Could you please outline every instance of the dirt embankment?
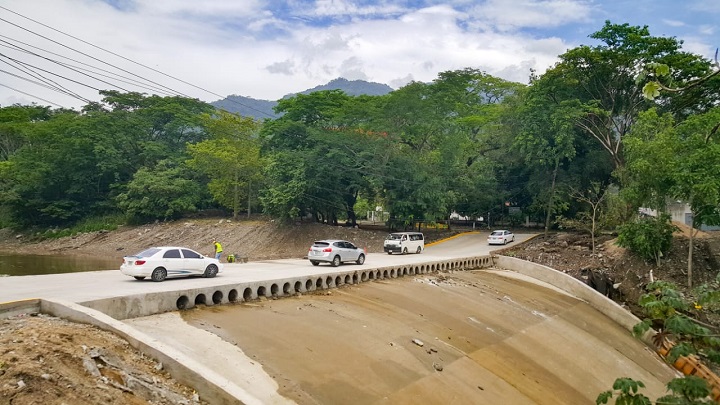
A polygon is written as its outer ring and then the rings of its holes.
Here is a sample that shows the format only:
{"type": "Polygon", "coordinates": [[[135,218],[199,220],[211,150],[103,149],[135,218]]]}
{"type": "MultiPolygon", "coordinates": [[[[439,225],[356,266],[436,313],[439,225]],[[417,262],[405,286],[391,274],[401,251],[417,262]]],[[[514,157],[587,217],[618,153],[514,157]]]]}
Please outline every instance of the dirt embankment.
{"type": "MultiPolygon", "coordinates": [[[[313,241],[321,239],[341,239],[350,241],[370,252],[382,252],[384,239],[389,231],[380,227],[358,228],[325,225],[317,223],[282,224],[266,220],[194,219],[192,220],[158,223],[140,226],[123,226],[112,232],[90,232],[71,237],[34,242],[26,241],[26,238],[6,232],[0,235],[0,251],[22,254],[64,254],[101,256],[111,258],[118,258],[139,252],[151,246],[179,246],[188,247],[206,255],[214,255],[213,240],[217,239],[222,245],[225,253],[247,258],[251,261],[304,257],[313,241]]],[[[427,242],[446,237],[455,233],[451,231],[426,231],[427,242]]]]}
{"type": "MultiPolygon", "coordinates": [[[[687,288],[688,276],[688,268],[689,234],[687,229],[682,228],[674,234],[670,251],[661,258],[659,264],[641,259],[615,244],[616,238],[609,236],[601,236],[596,239],[596,251],[592,252],[592,242],[589,235],[570,233],[552,233],[548,239],[539,236],[521,245],[508,249],[505,254],[522,259],[542,264],[563,272],[585,282],[595,289],[629,309],[639,317],[644,317],[636,303],[641,295],[645,293],[645,286],[652,281],[661,280],[675,283],[685,296],[692,297],[693,291],[687,288]]],[[[693,244],[693,286],[714,282],[720,270],[720,232],[702,232],[695,236],[693,244]]],[[[697,314],[701,319],[706,315],[697,314]]]]}

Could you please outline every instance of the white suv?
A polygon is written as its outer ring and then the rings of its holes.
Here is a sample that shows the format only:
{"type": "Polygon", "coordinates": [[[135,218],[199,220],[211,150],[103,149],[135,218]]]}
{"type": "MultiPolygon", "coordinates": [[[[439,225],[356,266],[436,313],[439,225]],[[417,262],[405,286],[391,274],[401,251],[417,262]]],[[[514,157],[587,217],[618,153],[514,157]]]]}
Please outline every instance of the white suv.
{"type": "Polygon", "coordinates": [[[365,251],[350,242],[343,240],[320,240],[313,243],[308,252],[308,258],[315,267],[321,262],[327,262],[336,267],[345,262],[354,262],[361,265],[365,262],[365,251]]]}

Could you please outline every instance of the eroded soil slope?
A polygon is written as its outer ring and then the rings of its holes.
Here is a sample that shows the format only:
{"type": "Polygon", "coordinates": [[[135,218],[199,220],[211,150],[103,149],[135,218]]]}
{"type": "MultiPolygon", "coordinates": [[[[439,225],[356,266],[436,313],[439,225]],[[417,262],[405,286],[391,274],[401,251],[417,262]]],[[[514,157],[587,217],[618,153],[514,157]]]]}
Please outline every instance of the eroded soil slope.
{"type": "MultiPolygon", "coordinates": [[[[86,233],[71,237],[33,242],[26,236],[12,234],[7,231],[0,235],[0,251],[16,253],[92,255],[121,258],[125,255],[131,255],[152,246],[182,246],[191,248],[207,255],[213,255],[213,238],[221,242],[225,253],[248,257],[249,261],[304,257],[313,241],[320,239],[340,239],[349,240],[359,246],[367,248],[368,252],[382,252],[384,239],[388,232],[381,228],[361,229],[339,226],[332,226],[314,223],[280,224],[270,221],[262,220],[194,219],[138,226],[124,226],[115,231],[86,233]]],[[[429,241],[447,236],[453,232],[436,232],[430,231],[425,233],[429,241]]]]}

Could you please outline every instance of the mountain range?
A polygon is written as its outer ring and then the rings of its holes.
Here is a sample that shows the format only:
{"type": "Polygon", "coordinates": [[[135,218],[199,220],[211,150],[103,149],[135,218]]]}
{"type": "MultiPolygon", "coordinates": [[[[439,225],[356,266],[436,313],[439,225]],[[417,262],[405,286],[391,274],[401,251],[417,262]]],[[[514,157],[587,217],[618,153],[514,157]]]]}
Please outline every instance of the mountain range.
{"type": "MultiPolygon", "coordinates": [[[[210,103],[212,105],[218,108],[231,112],[261,120],[268,118],[278,118],[280,114],[275,113],[273,109],[277,105],[277,101],[265,100],[236,95],[230,95],[223,99],[210,103]]],[[[325,84],[297,93],[292,93],[283,97],[283,99],[291,97],[297,94],[308,94],[319,91],[330,90],[341,90],[350,96],[367,95],[384,95],[393,91],[394,89],[385,84],[360,80],[349,80],[342,78],[337,78],[325,84]]]]}

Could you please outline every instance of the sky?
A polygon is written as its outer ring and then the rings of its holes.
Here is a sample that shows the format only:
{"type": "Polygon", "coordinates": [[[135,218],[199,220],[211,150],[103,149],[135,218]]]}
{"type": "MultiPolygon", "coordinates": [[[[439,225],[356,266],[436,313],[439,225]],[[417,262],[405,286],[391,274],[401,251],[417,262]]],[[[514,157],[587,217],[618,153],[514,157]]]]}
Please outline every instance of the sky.
{"type": "Polygon", "coordinates": [[[471,68],[511,81],[527,83],[532,68],[540,74],[553,66],[563,52],[580,45],[598,45],[589,35],[601,29],[606,19],[616,24],[647,25],[652,36],[676,37],[684,42],[683,49],[712,59],[720,42],[720,0],[371,0],[1,0],[0,5],[0,106],[36,104],[77,108],[101,98],[97,90],[110,89],[165,95],[181,95],[211,102],[232,94],[272,101],[340,78],[385,83],[395,90],[413,81],[431,82],[440,72],[471,68]]]}

